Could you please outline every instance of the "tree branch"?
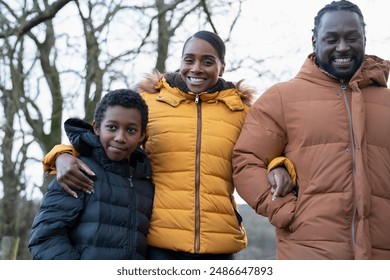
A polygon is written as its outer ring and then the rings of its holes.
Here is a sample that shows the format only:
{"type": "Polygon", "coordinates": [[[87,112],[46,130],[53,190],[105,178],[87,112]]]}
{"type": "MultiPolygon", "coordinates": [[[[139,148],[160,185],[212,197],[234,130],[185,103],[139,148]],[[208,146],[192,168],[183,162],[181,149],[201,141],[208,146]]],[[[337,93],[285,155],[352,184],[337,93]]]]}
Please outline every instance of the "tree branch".
{"type": "Polygon", "coordinates": [[[55,2],[41,13],[40,13],[36,16],[30,20],[23,23],[19,26],[11,29],[4,32],[0,33],[0,38],[4,38],[15,35],[19,37],[30,31],[33,28],[43,22],[54,17],[60,9],[61,10],[67,3],[71,2],[76,0],[59,0],[55,2]]]}

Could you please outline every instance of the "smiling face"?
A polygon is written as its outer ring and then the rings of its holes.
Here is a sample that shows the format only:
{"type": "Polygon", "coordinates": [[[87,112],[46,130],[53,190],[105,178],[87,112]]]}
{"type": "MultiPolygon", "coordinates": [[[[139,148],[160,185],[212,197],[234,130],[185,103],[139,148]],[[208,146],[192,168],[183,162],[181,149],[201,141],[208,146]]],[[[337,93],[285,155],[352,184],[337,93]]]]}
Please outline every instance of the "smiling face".
{"type": "Polygon", "coordinates": [[[93,122],[93,127],[96,135],[98,135],[101,143],[109,159],[113,161],[119,161],[130,158],[131,154],[142,141],[144,137],[144,133],[142,131],[142,117],[140,111],[134,108],[127,108],[117,105],[107,107],[104,117],[99,127],[96,126],[96,122],[93,122]]]}
{"type": "Polygon", "coordinates": [[[349,11],[331,11],[324,14],[321,19],[320,25],[318,29],[317,37],[313,37],[312,42],[317,61],[320,67],[337,78],[344,80],[349,80],[360,66],[364,58],[365,48],[365,37],[363,24],[356,13],[349,11]]]}
{"type": "Polygon", "coordinates": [[[202,39],[197,38],[193,38],[188,41],[184,47],[180,70],[181,77],[186,84],[189,90],[194,93],[201,93],[206,91],[215,85],[218,81],[219,76],[222,76],[224,69],[224,65],[219,58],[216,50],[209,43],[202,39]]]}

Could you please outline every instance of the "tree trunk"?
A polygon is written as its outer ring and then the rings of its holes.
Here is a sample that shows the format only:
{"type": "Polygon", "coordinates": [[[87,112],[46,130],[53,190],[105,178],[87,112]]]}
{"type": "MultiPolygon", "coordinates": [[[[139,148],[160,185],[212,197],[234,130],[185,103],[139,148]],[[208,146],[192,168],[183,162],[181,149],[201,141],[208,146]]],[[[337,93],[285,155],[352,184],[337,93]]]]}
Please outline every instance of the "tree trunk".
{"type": "Polygon", "coordinates": [[[20,238],[17,236],[3,236],[1,240],[0,253],[0,259],[5,260],[16,260],[17,253],[18,251],[20,238]]]}

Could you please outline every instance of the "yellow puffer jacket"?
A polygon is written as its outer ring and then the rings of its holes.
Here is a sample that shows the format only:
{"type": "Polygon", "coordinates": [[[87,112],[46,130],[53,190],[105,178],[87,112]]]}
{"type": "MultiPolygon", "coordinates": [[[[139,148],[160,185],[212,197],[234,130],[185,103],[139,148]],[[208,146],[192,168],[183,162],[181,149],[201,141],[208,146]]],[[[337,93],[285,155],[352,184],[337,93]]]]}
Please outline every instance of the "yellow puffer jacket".
{"type": "Polygon", "coordinates": [[[253,90],[244,87],[238,83],[235,87],[231,82],[219,81],[231,87],[212,93],[205,93],[197,95],[183,92],[179,87],[171,86],[160,73],[150,74],[139,86],[142,95],[149,107],[149,122],[147,130],[147,138],[144,147],[151,161],[155,186],[155,196],[152,216],[148,239],[149,245],[161,248],[192,253],[224,254],[238,252],[247,246],[246,234],[239,217],[233,195],[234,188],[232,180],[232,151],[239,134],[248,110],[253,90]]]}

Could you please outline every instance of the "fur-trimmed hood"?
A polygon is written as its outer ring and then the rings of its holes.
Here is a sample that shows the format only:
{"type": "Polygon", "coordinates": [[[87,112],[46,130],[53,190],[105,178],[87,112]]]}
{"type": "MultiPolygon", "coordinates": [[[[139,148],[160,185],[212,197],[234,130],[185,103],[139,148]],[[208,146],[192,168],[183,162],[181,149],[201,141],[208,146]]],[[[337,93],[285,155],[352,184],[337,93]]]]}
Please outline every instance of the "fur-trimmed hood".
{"type": "MultiPolygon", "coordinates": [[[[159,70],[155,70],[151,73],[145,74],[145,78],[138,84],[138,88],[139,92],[158,93],[159,89],[162,82],[165,81],[172,87],[176,87],[180,89],[183,93],[190,93],[185,83],[181,78],[179,72],[174,72],[163,74],[158,71],[159,70]]],[[[244,79],[234,83],[223,80],[225,79],[220,78],[218,83],[212,88],[207,93],[212,93],[218,91],[231,88],[235,88],[239,93],[242,100],[246,105],[251,106],[254,101],[256,97],[256,93],[255,89],[249,86],[244,84],[244,79]]]]}

